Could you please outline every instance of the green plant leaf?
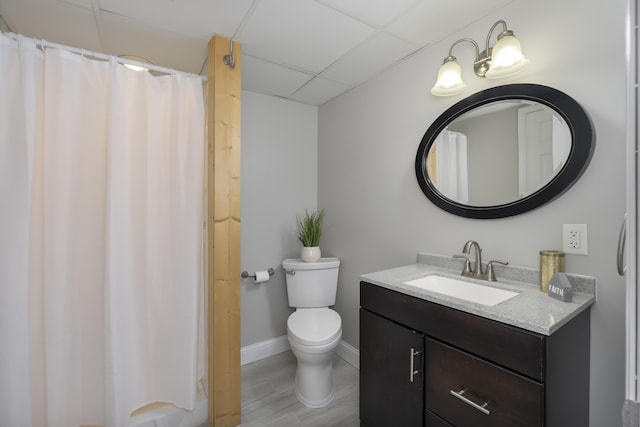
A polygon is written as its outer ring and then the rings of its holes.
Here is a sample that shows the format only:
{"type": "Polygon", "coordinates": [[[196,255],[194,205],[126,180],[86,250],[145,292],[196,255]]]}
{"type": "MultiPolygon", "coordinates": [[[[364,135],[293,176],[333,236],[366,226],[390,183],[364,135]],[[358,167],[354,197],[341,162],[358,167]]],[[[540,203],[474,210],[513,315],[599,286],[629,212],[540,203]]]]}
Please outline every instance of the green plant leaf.
{"type": "Polygon", "coordinates": [[[314,210],[310,212],[305,209],[305,214],[296,214],[297,232],[296,234],[301,243],[306,247],[314,247],[319,246],[320,240],[322,234],[323,222],[325,213],[323,209],[318,211],[314,210]]]}

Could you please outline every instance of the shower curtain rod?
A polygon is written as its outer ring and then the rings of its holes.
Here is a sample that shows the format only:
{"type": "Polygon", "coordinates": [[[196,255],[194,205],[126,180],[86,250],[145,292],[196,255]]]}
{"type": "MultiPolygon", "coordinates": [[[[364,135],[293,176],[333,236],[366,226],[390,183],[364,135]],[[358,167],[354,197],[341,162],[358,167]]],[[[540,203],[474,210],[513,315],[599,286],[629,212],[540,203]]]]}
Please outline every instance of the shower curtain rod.
{"type": "Polygon", "coordinates": [[[16,33],[8,32],[10,33],[1,33],[4,35],[14,40],[18,40],[21,38],[33,40],[36,44],[44,49],[47,48],[61,49],[84,56],[89,56],[97,59],[109,61],[113,57],[118,63],[132,65],[169,75],[180,74],[197,77],[201,79],[204,83],[208,80],[207,76],[203,76],[196,74],[158,66],[152,64],[126,59],[120,57],[87,50],[54,43],[41,39],[30,38],[16,33]]]}

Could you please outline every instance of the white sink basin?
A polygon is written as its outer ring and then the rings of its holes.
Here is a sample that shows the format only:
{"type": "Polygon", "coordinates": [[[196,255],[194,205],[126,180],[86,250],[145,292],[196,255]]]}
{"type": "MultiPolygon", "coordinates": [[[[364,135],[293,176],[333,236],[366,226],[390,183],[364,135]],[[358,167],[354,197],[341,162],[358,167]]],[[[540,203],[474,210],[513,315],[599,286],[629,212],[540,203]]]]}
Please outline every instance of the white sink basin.
{"type": "Polygon", "coordinates": [[[480,284],[437,275],[431,275],[405,282],[404,283],[411,286],[476,303],[488,306],[493,306],[505,301],[518,295],[518,293],[506,290],[485,286],[480,284]]]}

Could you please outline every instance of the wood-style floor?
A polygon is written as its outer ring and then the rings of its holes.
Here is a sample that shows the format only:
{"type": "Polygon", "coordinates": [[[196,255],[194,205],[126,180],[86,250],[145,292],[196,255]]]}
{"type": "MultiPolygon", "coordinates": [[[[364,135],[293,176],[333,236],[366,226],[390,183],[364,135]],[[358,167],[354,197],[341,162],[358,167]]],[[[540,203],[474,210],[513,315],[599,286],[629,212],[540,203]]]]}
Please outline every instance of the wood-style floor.
{"type": "Polygon", "coordinates": [[[294,387],[296,360],[291,352],[287,351],[242,367],[242,427],[359,427],[359,371],[337,356],[334,360],[334,380],[336,391],[334,400],[324,408],[314,409],[306,407],[296,399],[294,387]]]}

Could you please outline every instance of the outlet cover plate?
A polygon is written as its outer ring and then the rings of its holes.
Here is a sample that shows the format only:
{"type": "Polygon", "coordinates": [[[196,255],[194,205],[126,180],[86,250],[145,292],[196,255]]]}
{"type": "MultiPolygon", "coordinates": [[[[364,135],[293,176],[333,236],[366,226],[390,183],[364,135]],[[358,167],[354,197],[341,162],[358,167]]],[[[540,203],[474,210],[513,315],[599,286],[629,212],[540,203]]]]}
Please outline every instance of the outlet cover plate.
{"type": "Polygon", "coordinates": [[[563,224],[562,231],[563,251],[567,254],[588,255],[587,224],[563,224]]]}

